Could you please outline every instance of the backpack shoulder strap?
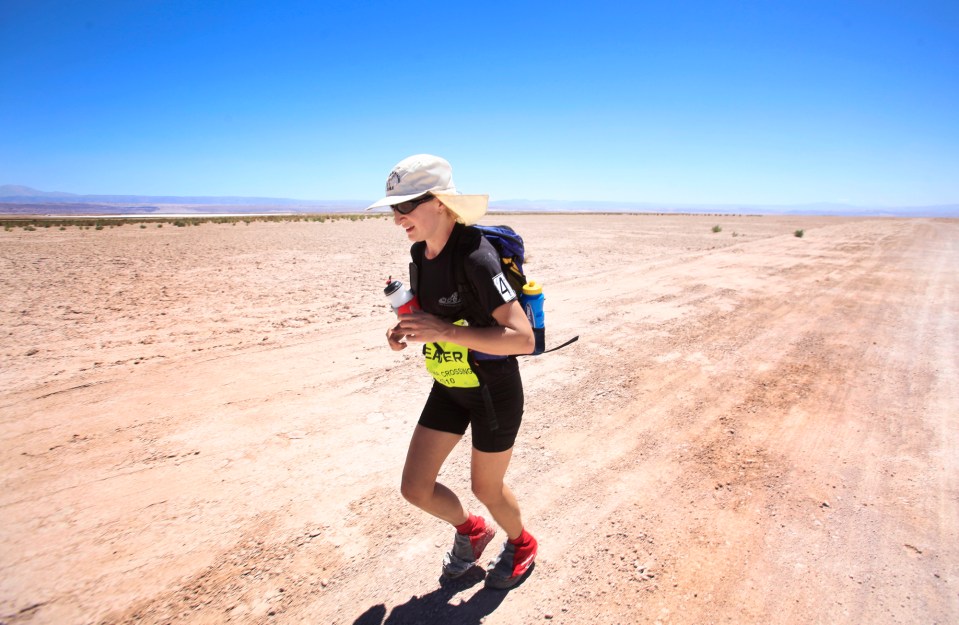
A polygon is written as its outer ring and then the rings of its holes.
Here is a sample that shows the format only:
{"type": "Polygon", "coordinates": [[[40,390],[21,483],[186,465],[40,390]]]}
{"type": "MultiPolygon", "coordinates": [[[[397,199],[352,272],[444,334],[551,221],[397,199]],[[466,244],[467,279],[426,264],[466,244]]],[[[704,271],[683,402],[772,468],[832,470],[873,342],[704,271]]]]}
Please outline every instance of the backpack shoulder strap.
{"type": "Polygon", "coordinates": [[[416,242],[411,247],[410,253],[412,260],[409,265],[410,281],[410,288],[415,295],[419,292],[419,279],[420,269],[425,251],[425,242],[416,242]]]}

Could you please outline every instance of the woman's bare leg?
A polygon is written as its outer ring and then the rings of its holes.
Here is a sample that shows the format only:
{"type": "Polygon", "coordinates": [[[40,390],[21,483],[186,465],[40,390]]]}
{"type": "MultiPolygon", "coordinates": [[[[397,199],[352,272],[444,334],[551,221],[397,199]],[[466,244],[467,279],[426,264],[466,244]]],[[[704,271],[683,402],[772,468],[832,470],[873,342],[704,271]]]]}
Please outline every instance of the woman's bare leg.
{"type": "Polygon", "coordinates": [[[523,523],[518,503],[510,489],[504,483],[505,474],[512,456],[512,449],[502,452],[482,452],[474,448],[472,452],[471,478],[473,493],[488,510],[497,523],[507,534],[510,539],[518,539],[523,529],[523,523]]]}
{"type": "Polygon", "coordinates": [[[437,517],[454,525],[462,524],[467,520],[468,516],[459,499],[451,490],[436,481],[439,472],[444,462],[461,438],[460,435],[433,430],[417,424],[411,439],[402,477],[401,494],[412,504],[437,517]]]}

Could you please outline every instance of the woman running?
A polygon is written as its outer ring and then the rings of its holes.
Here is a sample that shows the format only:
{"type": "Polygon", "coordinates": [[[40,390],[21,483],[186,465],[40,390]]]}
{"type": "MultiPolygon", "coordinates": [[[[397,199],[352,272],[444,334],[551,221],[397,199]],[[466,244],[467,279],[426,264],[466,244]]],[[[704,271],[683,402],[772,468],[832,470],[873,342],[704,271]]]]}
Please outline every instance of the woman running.
{"type": "Polygon", "coordinates": [[[420,154],[404,159],[393,168],[386,181],[386,196],[368,208],[391,206],[395,223],[407,232],[416,269],[412,280],[422,310],[403,316],[386,334],[389,346],[398,352],[412,343],[421,343],[434,382],[411,439],[402,477],[401,494],[412,504],[455,527],[454,544],[443,560],[443,575],[458,578],[477,563],[496,531],[483,517],[467,511],[456,494],[436,480],[440,469],[469,426],[472,434],[471,490],[508,537],[487,570],[486,586],[505,589],[516,585],[531,568],[537,552],[537,541],[525,530],[518,502],[504,480],[523,413],[523,389],[516,356],[534,351],[534,333],[513,289],[504,278],[498,253],[475,229],[467,228],[486,213],[486,195],[463,195],[456,192],[449,162],[439,157],[420,154]]]}

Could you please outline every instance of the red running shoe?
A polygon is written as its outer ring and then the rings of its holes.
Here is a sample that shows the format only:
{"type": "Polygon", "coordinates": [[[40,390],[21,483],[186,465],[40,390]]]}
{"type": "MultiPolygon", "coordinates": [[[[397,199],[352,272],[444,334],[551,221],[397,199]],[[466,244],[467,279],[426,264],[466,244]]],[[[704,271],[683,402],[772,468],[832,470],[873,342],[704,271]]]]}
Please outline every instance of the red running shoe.
{"type": "Polygon", "coordinates": [[[512,587],[520,581],[533,565],[537,553],[538,543],[530,534],[528,541],[516,546],[508,540],[504,543],[503,548],[499,555],[491,562],[487,572],[486,586],[498,589],[507,589],[512,587]]]}
{"type": "Polygon", "coordinates": [[[487,545],[490,543],[495,534],[495,529],[488,525],[481,516],[482,525],[469,535],[455,533],[453,548],[444,556],[443,567],[443,575],[449,578],[454,579],[462,575],[477,563],[487,545]]]}

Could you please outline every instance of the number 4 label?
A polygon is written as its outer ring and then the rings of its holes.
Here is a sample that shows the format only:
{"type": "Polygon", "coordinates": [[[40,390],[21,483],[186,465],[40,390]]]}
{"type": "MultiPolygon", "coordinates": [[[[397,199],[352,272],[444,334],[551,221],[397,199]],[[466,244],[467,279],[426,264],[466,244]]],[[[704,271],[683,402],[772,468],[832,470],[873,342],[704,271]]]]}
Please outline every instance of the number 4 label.
{"type": "Polygon", "coordinates": [[[504,301],[508,302],[513,300],[517,297],[515,292],[502,272],[493,277],[494,285],[501,295],[504,301]]]}

